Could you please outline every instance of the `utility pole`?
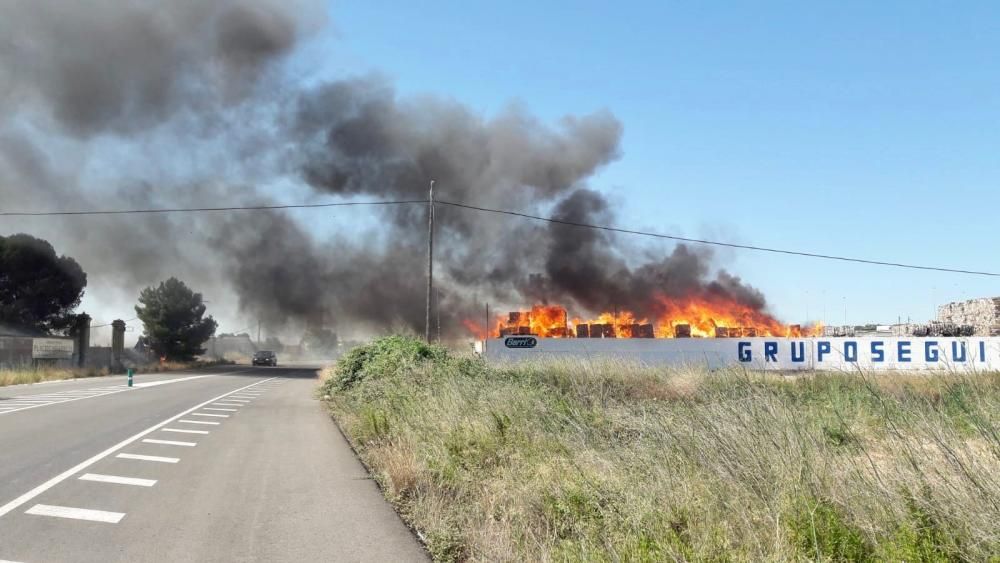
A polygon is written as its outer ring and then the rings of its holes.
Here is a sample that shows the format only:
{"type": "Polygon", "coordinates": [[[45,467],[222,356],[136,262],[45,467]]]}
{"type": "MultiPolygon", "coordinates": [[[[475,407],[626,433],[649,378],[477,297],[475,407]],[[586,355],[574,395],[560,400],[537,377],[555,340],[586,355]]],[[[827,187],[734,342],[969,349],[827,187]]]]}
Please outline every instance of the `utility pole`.
{"type": "Polygon", "coordinates": [[[435,180],[430,181],[428,208],[428,241],[427,274],[426,309],[425,328],[425,339],[427,343],[431,343],[431,313],[433,290],[433,243],[434,221],[434,210],[433,199],[435,180]]]}

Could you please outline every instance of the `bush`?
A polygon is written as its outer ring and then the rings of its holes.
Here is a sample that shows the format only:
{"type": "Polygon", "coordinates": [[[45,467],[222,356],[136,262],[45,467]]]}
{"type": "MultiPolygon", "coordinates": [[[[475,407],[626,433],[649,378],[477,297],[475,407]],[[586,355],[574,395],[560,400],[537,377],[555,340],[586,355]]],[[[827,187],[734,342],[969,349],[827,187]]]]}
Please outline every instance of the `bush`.
{"type": "Polygon", "coordinates": [[[334,377],[327,381],[327,393],[333,391],[333,387],[342,390],[349,389],[365,379],[391,376],[429,360],[446,360],[449,356],[446,350],[438,346],[429,345],[412,337],[400,336],[392,336],[379,339],[369,344],[353,348],[337,362],[334,373],[334,377]]]}

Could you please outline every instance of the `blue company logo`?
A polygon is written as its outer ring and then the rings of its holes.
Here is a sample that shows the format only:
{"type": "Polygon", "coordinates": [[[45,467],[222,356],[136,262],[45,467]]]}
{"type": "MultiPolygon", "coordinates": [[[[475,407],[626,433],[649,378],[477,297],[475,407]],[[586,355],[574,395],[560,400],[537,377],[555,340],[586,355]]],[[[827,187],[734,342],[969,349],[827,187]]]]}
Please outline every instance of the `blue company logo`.
{"type": "Polygon", "coordinates": [[[537,339],[532,336],[516,336],[505,338],[504,343],[507,348],[534,348],[537,344],[537,339]]]}
{"type": "MultiPolygon", "coordinates": [[[[962,363],[973,361],[985,362],[987,358],[985,341],[981,341],[972,350],[964,341],[950,341],[950,355],[944,356],[945,346],[934,340],[920,340],[916,341],[902,340],[888,343],[876,340],[864,343],[848,340],[843,342],[843,348],[835,352],[831,341],[817,340],[813,351],[816,362],[826,361],[829,355],[834,360],[842,360],[848,362],[859,362],[862,354],[872,363],[886,362],[887,350],[894,349],[896,362],[905,363],[916,360],[931,363],[943,361],[962,363]]],[[[768,362],[778,362],[788,359],[793,363],[806,363],[806,345],[813,341],[782,341],[788,346],[781,346],[778,341],[764,341],[763,346],[763,361],[768,362]]],[[[740,362],[754,362],[754,354],[751,342],[741,341],[738,345],[738,357],[740,362]]]]}

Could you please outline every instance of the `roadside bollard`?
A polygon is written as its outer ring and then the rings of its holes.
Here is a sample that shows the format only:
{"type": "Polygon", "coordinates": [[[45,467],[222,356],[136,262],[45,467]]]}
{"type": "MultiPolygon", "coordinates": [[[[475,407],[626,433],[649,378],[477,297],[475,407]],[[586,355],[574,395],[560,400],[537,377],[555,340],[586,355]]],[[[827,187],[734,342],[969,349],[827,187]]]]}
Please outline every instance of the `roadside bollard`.
{"type": "Polygon", "coordinates": [[[132,387],[133,385],[133,371],[132,367],[127,369],[128,383],[128,387],[132,387]]]}

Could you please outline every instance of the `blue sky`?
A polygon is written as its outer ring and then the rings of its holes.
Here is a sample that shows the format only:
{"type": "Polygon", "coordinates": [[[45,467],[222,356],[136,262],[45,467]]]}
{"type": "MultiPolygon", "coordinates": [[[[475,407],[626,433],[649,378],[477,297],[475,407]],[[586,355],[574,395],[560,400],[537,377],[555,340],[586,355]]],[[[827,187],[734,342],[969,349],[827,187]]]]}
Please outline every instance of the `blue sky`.
{"type": "MultiPolygon", "coordinates": [[[[319,77],[378,71],[392,78],[403,96],[429,94],[457,99],[488,118],[515,102],[551,123],[564,115],[610,109],[624,124],[623,157],[596,176],[592,186],[612,196],[621,225],[668,233],[831,254],[999,272],[997,223],[1000,218],[1000,74],[998,68],[1000,4],[920,2],[697,2],[405,2],[343,0],[330,5],[333,24],[308,55],[319,77]]],[[[1000,294],[1000,279],[899,270],[729,250],[718,254],[718,263],[764,291],[777,315],[794,322],[810,317],[834,324],[849,323],[928,319],[941,301],[1000,294]]]]}

